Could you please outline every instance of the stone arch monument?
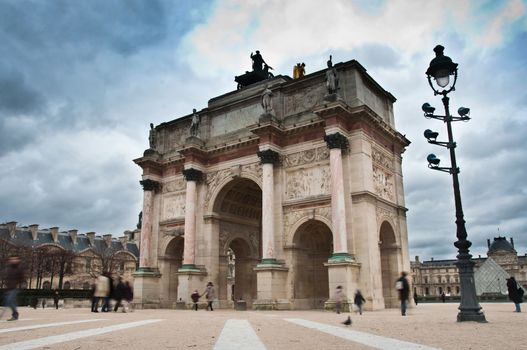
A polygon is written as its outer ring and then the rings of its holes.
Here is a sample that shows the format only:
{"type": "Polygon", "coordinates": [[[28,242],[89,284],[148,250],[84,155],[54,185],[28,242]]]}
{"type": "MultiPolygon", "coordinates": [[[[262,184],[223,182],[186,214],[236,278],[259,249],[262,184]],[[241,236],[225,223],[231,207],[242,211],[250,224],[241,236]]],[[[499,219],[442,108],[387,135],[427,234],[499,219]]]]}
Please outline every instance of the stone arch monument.
{"type": "Polygon", "coordinates": [[[220,307],[232,307],[237,300],[244,300],[252,309],[294,309],[331,308],[333,292],[338,284],[349,297],[360,288],[371,310],[396,306],[395,280],[401,271],[410,269],[406,226],[406,213],[401,165],[403,152],[410,142],[395,129],[393,110],[394,97],[377,83],[356,60],[334,65],[296,80],[280,75],[244,85],[233,91],[209,100],[207,108],[155,126],[155,142],[135,162],[143,169],[142,184],[144,192],[140,245],[140,265],[135,274],[135,302],[138,307],[180,307],[189,303],[192,290],[203,291],[208,281],[214,282],[220,307]],[[338,79],[338,87],[331,91],[326,90],[327,69],[338,79]]]}

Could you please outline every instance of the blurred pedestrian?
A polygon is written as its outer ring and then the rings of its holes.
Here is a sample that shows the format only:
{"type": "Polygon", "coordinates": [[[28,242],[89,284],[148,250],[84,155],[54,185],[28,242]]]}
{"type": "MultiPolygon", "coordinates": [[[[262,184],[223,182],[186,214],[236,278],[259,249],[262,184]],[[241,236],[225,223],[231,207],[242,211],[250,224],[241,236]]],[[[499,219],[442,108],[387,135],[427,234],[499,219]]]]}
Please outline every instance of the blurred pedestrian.
{"type": "Polygon", "coordinates": [[[205,292],[202,294],[204,294],[208,304],[207,305],[207,310],[210,308],[211,311],[213,311],[213,302],[215,298],[215,290],[212,282],[208,282],[207,285],[205,292]]]}
{"type": "MultiPolygon", "coordinates": [[[[123,282],[121,277],[118,277],[118,282],[116,286],[115,286],[113,298],[114,298],[116,302],[114,308],[114,312],[117,312],[119,307],[122,305],[122,299],[124,298],[125,286],[123,282]]],[[[124,311],[124,306],[123,309],[124,311]]]]}
{"type": "Polygon", "coordinates": [[[90,291],[91,301],[91,312],[98,312],[97,309],[98,298],[95,296],[96,284],[97,283],[93,283],[92,282],[90,291]]]}
{"type": "Polygon", "coordinates": [[[441,299],[444,304],[446,301],[446,296],[444,292],[442,292],[441,295],[441,299]]]}
{"type": "Polygon", "coordinates": [[[358,288],[357,290],[354,297],[354,305],[356,305],[357,311],[358,311],[361,316],[362,314],[362,307],[365,301],[366,301],[361,293],[361,292],[358,288]]]}
{"type": "Polygon", "coordinates": [[[126,281],[124,285],[124,297],[123,295],[124,301],[123,312],[132,311],[133,291],[133,289],[129,281],[126,281]]]}
{"type": "Polygon", "coordinates": [[[402,316],[406,316],[407,304],[409,296],[409,285],[408,281],[406,277],[407,273],[403,271],[402,273],[401,271],[401,276],[396,282],[396,288],[399,294],[400,304],[401,314],[402,316]]]}
{"type": "Polygon", "coordinates": [[[342,306],[342,302],[344,298],[344,295],[343,290],[341,285],[338,285],[336,288],[334,296],[335,302],[335,310],[337,314],[340,314],[342,306]]]}
{"type": "Polygon", "coordinates": [[[55,290],[54,293],[53,297],[54,303],[55,308],[58,310],[59,306],[59,294],[57,290],[55,290]]]}
{"type": "Polygon", "coordinates": [[[17,309],[17,302],[18,288],[19,284],[25,280],[24,272],[21,266],[21,261],[19,257],[10,257],[7,261],[4,280],[6,288],[4,294],[4,300],[5,306],[10,308],[12,312],[12,317],[7,321],[14,321],[18,320],[19,316],[17,309]]]}
{"type": "Polygon", "coordinates": [[[417,293],[414,293],[413,298],[414,302],[417,307],[418,304],[418,297],[417,293]]]}
{"type": "Polygon", "coordinates": [[[103,305],[101,309],[101,312],[107,312],[111,311],[110,299],[113,298],[114,292],[113,278],[112,278],[110,273],[105,271],[104,275],[107,278],[108,282],[108,291],[103,299],[103,305]]]}
{"type": "Polygon", "coordinates": [[[95,285],[94,297],[95,301],[95,308],[92,308],[92,312],[98,312],[99,301],[102,301],[103,305],[103,306],[100,311],[104,311],[104,302],[109,296],[110,287],[109,286],[109,279],[103,274],[101,274],[97,279],[95,285]]]}
{"type": "Polygon", "coordinates": [[[522,288],[519,286],[514,277],[511,277],[507,279],[507,281],[508,295],[510,300],[515,304],[515,312],[521,312],[521,307],[520,305],[523,301],[523,296],[524,292],[522,288]]]}
{"type": "Polygon", "coordinates": [[[201,296],[198,291],[197,288],[191,295],[191,299],[193,303],[193,309],[196,311],[198,311],[198,303],[201,296]]]}

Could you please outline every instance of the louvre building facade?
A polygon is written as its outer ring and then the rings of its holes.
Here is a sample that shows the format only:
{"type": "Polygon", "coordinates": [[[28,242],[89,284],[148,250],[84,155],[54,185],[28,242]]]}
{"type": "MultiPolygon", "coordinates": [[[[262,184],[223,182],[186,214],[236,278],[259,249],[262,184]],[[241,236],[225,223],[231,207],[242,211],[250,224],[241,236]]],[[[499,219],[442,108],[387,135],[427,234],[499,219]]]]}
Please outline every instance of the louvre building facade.
{"type": "MultiPolygon", "coordinates": [[[[514,247],[514,241],[511,237],[509,242],[505,237],[494,237],[493,241],[487,240],[488,246],[487,257],[472,258],[475,263],[474,272],[477,296],[491,295],[507,295],[506,279],[512,276],[525,288],[527,287],[527,255],[519,256],[514,247]]],[[[457,259],[445,260],[438,260],[420,261],[417,255],[415,261],[411,261],[411,267],[414,293],[420,296],[439,296],[443,293],[448,296],[459,296],[460,292],[459,274],[456,265],[457,259]]]]}

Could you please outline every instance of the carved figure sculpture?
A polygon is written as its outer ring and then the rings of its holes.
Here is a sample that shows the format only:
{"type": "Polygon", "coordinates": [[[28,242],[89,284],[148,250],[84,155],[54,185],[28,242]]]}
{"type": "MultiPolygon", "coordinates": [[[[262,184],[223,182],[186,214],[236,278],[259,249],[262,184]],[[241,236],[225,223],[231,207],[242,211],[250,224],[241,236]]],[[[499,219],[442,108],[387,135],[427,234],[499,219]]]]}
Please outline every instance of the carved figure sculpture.
{"type": "Polygon", "coordinates": [[[190,128],[190,135],[192,136],[196,136],[198,135],[200,120],[200,118],[197,113],[196,109],[193,109],[193,114],[191,123],[190,128]]]}
{"type": "Polygon", "coordinates": [[[328,70],[327,68],[326,75],[326,85],[328,93],[329,94],[333,94],[337,93],[338,87],[338,78],[336,69],[333,66],[332,61],[332,57],[330,54],[330,58],[327,62],[328,70]]]}
{"type": "Polygon", "coordinates": [[[154,149],[156,148],[156,144],[157,138],[156,131],[154,128],[154,127],[153,123],[150,123],[149,140],[149,147],[150,149],[154,149]]]}
{"type": "Polygon", "coordinates": [[[263,65],[265,62],[263,58],[258,50],[256,50],[256,54],[253,54],[252,51],[250,56],[253,61],[252,67],[253,69],[253,71],[262,71],[263,69],[263,65]]]}
{"type": "Polygon", "coordinates": [[[262,94],[261,100],[261,104],[263,108],[265,113],[273,113],[272,100],[272,91],[268,88],[270,87],[266,87],[262,94]]]}

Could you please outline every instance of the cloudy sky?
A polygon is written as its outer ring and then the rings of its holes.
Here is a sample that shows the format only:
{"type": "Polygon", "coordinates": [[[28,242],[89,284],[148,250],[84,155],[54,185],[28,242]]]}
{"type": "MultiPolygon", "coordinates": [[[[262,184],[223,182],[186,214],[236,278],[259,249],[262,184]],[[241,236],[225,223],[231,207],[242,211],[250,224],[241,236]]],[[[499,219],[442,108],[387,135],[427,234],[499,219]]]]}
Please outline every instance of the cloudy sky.
{"type": "Polygon", "coordinates": [[[37,223],[44,227],[59,226],[61,230],[73,229],[118,235],[135,226],[142,205],[141,170],[133,162],[148,146],[148,131],[151,121],[155,125],[206,107],[208,99],[236,89],[233,77],[251,68],[249,53],[259,49],[277,74],[291,75],[295,62],[305,62],[307,74],[322,69],[330,53],[334,63],[357,59],[375,80],[396,97],[395,112],[397,129],[413,142],[403,156],[410,253],[424,259],[455,258],[455,224],[451,176],[427,169],[426,154],[435,153],[448,166],[448,151],[426,143],[421,133],[428,127],[446,135],[443,122],[423,118],[420,106],[426,101],[440,108],[440,97],[434,97],[424,75],[437,43],[446,47],[445,53],[460,65],[456,91],[450,95],[452,112],[461,106],[471,107],[471,122],[454,124],[462,197],[472,254],[486,255],[486,240],[498,235],[513,236],[518,253],[527,254],[527,94],[524,83],[527,78],[527,1],[501,1],[319,0],[290,1],[282,0],[169,1],[137,0],[42,1],[0,0],[0,222],[15,221],[22,225],[37,223]]]}

